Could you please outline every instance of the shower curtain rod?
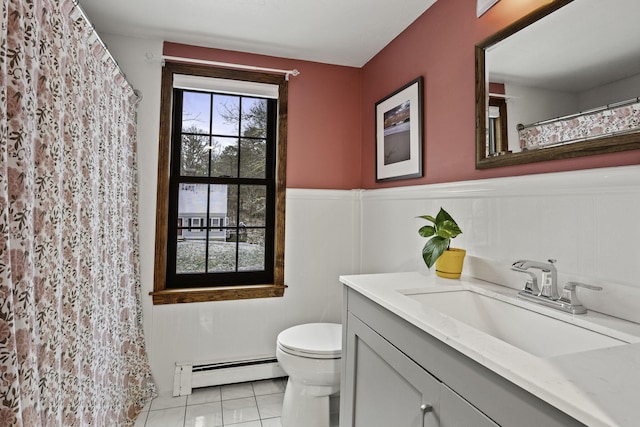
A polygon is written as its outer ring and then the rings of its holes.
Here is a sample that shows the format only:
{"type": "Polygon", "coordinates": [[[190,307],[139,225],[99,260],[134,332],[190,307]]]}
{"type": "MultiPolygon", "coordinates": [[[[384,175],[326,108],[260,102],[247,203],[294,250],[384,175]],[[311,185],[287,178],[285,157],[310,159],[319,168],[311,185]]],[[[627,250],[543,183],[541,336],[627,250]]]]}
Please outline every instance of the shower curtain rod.
{"type": "Polygon", "coordinates": [[[91,28],[92,34],[100,44],[104,50],[109,60],[113,63],[116,68],[117,72],[122,75],[124,79],[127,84],[132,90],[137,98],[135,104],[139,103],[142,99],[142,94],[140,90],[134,88],[134,87],[128,80],[125,74],[100,36],[97,32],[93,24],[84,10],[79,3],[79,0],[72,0],[74,7],[80,14],[85,21],[89,26],[91,28]]]}
{"type": "Polygon", "coordinates": [[[221,62],[204,60],[197,59],[162,55],[161,58],[163,62],[166,60],[183,62],[195,64],[210,65],[228,68],[232,68],[256,71],[261,71],[281,74],[285,74],[285,79],[289,81],[289,76],[296,76],[301,73],[296,69],[289,70],[268,68],[263,67],[221,62]]]}
{"type": "Polygon", "coordinates": [[[601,112],[615,109],[620,107],[632,105],[640,102],[640,97],[636,97],[631,99],[609,104],[591,109],[568,115],[558,117],[537,122],[531,123],[526,125],[522,124],[518,125],[518,130],[520,130],[537,126],[549,124],[557,122],[564,121],[578,117],[583,116],[589,115],[601,112]]]}

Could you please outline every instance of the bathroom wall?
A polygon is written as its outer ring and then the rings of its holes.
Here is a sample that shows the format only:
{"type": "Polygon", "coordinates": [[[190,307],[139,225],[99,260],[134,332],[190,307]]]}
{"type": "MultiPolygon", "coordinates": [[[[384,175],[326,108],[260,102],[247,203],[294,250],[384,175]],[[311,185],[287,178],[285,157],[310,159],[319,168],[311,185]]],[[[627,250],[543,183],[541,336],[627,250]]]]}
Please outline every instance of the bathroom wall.
{"type": "Polygon", "coordinates": [[[357,272],[359,264],[358,227],[359,215],[358,192],[313,189],[317,187],[351,189],[360,175],[353,172],[352,163],[357,165],[359,130],[352,122],[360,117],[358,112],[345,112],[357,107],[359,100],[359,86],[351,87],[358,70],[310,63],[290,62],[290,66],[300,69],[301,75],[290,83],[289,120],[288,185],[307,187],[303,189],[288,188],[287,195],[285,258],[285,283],[289,286],[283,298],[153,306],[148,294],[153,288],[153,277],[161,64],[159,60],[146,60],[147,52],[157,58],[162,54],[163,42],[105,34],[103,38],[123,69],[133,86],[142,91],[143,99],[138,109],[139,196],[141,274],[144,327],[152,371],[159,390],[163,394],[169,393],[173,386],[174,362],[202,362],[274,354],[277,333],[289,326],[310,321],[340,322],[341,292],[338,275],[357,272]],[[341,109],[336,106],[337,94],[328,100],[326,84],[340,92],[343,102],[341,109]],[[329,148],[333,153],[319,153],[329,148]],[[324,91],[322,97],[313,95],[324,91]]]}
{"type": "Polygon", "coordinates": [[[416,231],[427,222],[416,217],[420,215],[436,215],[441,206],[460,224],[463,234],[453,240],[452,246],[467,249],[464,273],[510,287],[521,288],[525,280],[521,274],[509,270],[510,265],[518,259],[547,260],[556,258],[560,284],[575,280],[604,287],[601,292],[579,290],[579,296],[588,308],[640,323],[640,266],[637,247],[640,237],[640,165],[514,177],[364,191],[362,195],[362,257],[361,272],[366,273],[412,271],[428,272],[421,258],[421,249],[425,242],[416,231]]]}
{"type": "Polygon", "coordinates": [[[579,99],[579,106],[581,111],[606,105],[612,103],[629,100],[635,97],[640,97],[640,73],[627,78],[601,86],[580,94],[579,99]]]}
{"type": "Polygon", "coordinates": [[[568,115],[580,111],[578,105],[578,95],[573,93],[535,88],[510,84],[505,84],[505,93],[510,97],[507,99],[508,111],[507,119],[509,148],[516,152],[521,151],[519,134],[517,128],[518,124],[522,124],[527,125],[535,122],[568,115]]]}
{"type": "Polygon", "coordinates": [[[274,298],[153,306],[149,312],[153,317],[150,333],[153,343],[149,350],[154,377],[160,390],[164,392],[173,386],[173,371],[175,362],[197,362],[238,360],[250,357],[267,356],[274,357],[277,333],[292,325],[310,322],[341,322],[341,287],[337,277],[345,272],[358,273],[359,253],[353,242],[357,242],[359,211],[357,192],[333,190],[307,190],[289,189],[287,193],[287,206],[285,250],[285,282],[289,287],[282,298],[274,298]]]}
{"type": "Polygon", "coordinates": [[[357,68],[337,66],[306,61],[302,61],[165,42],[163,50],[165,55],[282,69],[297,69],[301,74],[290,78],[289,85],[287,160],[287,188],[308,188],[347,189],[360,188],[360,131],[359,124],[361,120],[360,105],[360,80],[361,70],[357,68]]]}
{"type": "Polygon", "coordinates": [[[509,84],[505,84],[505,93],[510,96],[507,100],[508,106],[508,133],[509,149],[520,152],[520,136],[517,128],[518,124],[531,124],[536,122],[569,115],[623,101],[627,101],[640,95],[640,75],[636,75],[582,92],[566,92],[509,84]]]}
{"type": "MultiPolygon", "coordinates": [[[[620,254],[617,248],[630,249],[640,238],[637,226],[619,231],[618,224],[630,224],[640,213],[638,188],[597,187],[550,194],[535,185],[540,182],[552,188],[565,182],[568,175],[539,175],[484,181],[488,178],[640,163],[639,151],[482,171],[475,171],[474,44],[544,1],[500,2],[480,19],[475,19],[475,0],[448,0],[440,1],[361,70],[307,62],[175,45],[171,47],[205,59],[284,68],[299,68],[301,75],[291,79],[290,92],[285,282],[289,285],[284,298],[159,306],[152,306],[148,292],[153,288],[153,273],[161,61],[145,59],[148,53],[158,59],[164,50],[162,41],[101,34],[131,83],[145,95],[138,109],[141,269],[144,326],[153,374],[162,394],[172,389],[173,362],[220,359],[274,352],[276,332],[287,326],[308,321],[339,321],[341,298],[338,275],[361,272],[424,270],[420,255],[422,243],[416,231],[420,224],[415,215],[435,212],[442,204],[460,221],[465,233],[456,240],[469,250],[468,271],[503,280],[500,266],[508,266],[512,257],[542,259],[556,257],[561,273],[585,275],[597,282],[614,281],[620,286],[608,285],[602,301],[616,301],[608,296],[637,289],[638,265],[632,254],[620,254]],[[425,75],[425,176],[421,179],[375,184],[373,104],[418,75],[425,75]],[[352,188],[375,188],[391,186],[400,188],[350,192],[352,188]],[[520,188],[538,188],[530,193],[520,193],[520,188]],[[504,192],[490,195],[496,185],[504,192]],[[619,222],[607,220],[614,214],[619,222]]],[[[630,182],[640,182],[635,168],[630,182]]]]}
{"type": "Polygon", "coordinates": [[[531,11],[548,2],[548,0],[536,0],[500,1],[481,17],[476,18],[476,0],[448,0],[437,2],[362,68],[362,188],[369,189],[460,181],[612,166],[640,164],[640,150],[587,157],[484,170],[475,170],[475,44],[531,11]],[[375,183],[375,162],[374,105],[379,100],[420,75],[425,77],[424,96],[424,178],[383,183],[375,183]]]}

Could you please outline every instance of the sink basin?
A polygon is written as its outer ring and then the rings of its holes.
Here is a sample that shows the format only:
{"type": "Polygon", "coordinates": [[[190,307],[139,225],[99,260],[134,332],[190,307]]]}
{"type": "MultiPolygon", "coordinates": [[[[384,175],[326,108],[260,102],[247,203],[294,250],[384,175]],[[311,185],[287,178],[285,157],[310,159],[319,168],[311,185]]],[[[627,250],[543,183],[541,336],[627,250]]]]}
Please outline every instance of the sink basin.
{"type": "Polygon", "coordinates": [[[401,292],[406,296],[430,308],[536,356],[549,357],[627,344],[627,342],[566,322],[484,295],[468,290],[420,293],[401,292]]]}

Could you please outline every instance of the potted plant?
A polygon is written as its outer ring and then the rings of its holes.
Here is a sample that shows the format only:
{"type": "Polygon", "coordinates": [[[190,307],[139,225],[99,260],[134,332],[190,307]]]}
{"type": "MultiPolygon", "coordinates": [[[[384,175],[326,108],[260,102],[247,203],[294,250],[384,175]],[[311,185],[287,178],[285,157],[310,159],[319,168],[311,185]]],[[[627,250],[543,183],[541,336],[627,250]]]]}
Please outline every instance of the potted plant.
{"type": "Polygon", "coordinates": [[[463,232],[452,217],[441,207],[440,210],[435,218],[429,215],[424,215],[419,217],[431,222],[434,225],[425,225],[419,229],[419,233],[422,237],[429,238],[423,248],[422,254],[425,263],[429,269],[435,264],[436,266],[436,274],[441,277],[450,278],[459,278],[461,274],[464,258],[466,251],[462,249],[454,248],[450,248],[450,241],[463,232]]]}

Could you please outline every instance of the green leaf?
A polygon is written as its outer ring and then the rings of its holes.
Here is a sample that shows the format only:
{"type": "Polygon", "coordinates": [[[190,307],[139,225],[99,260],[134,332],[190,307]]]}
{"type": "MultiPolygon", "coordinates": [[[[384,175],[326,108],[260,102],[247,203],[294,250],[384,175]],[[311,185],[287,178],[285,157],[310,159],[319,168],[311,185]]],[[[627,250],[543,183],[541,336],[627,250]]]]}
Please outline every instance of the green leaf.
{"type": "Polygon", "coordinates": [[[436,219],[433,217],[429,215],[422,215],[424,216],[420,216],[417,218],[421,218],[429,221],[435,224],[436,223],[436,219]]]}
{"type": "Polygon", "coordinates": [[[454,238],[458,235],[462,233],[462,232],[455,222],[450,220],[446,220],[439,224],[438,226],[436,234],[441,237],[446,238],[454,238]]]}
{"type": "Polygon", "coordinates": [[[428,241],[423,248],[422,255],[423,253],[423,259],[428,268],[432,267],[443,252],[448,248],[450,239],[441,237],[439,236],[435,236],[428,241]]]}
{"type": "Polygon", "coordinates": [[[420,236],[425,237],[430,237],[434,235],[435,233],[435,228],[432,226],[424,226],[420,228],[419,231],[420,236]]]}
{"type": "Polygon", "coordinates": [[[442,208],[440,208],[440,210],[437,215],[436,217],[436,221],[437,223],[441,223],[448,220],[449,221],[455,222],[451,215],[442,208]]]}
{"type": "Polygon", "coordinates": [[[443,237],[453,238],[462,233],[462,231],[457,224],[453,218],[441,207],[436,217],[436,234],[443,237]]]}

